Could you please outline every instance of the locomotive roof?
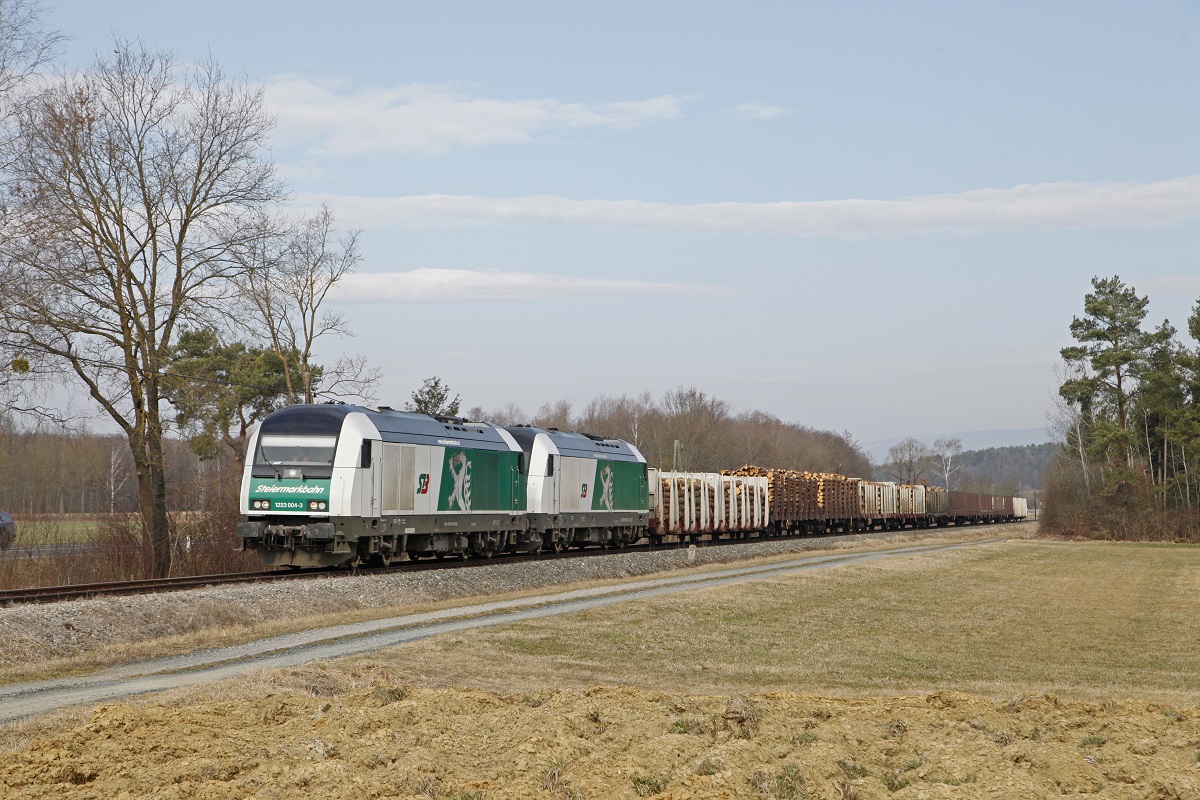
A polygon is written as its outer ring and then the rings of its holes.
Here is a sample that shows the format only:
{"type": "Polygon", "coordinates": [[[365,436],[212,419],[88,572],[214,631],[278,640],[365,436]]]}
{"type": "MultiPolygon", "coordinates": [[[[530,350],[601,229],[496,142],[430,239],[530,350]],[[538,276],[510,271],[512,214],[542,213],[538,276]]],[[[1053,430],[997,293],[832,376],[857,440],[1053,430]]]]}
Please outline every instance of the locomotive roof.
{"type": "Polygon", "coordinates": [[[347,404],[297,404],[278,410],[264,420],[262,429],[264,433],[337,435],[341,430],[345,417],[354,412],[365,414],[378,431],[383,441],[449,446],[467,446],[476,448],[509,450],[510,446],[492,424],[472,423],[450,418],[442,420],[423,414],[384,408],[377,409],[347,404]]]}
{"type": "Polygon", "coordinates": [[[506,426],[505,428],[526,452],[530,452],[535,438],[540,434],[547,435],[562,455],[583,458],[605,458],[618,461],[643,461],[625,440],[613,439],[581,433],[538,428],[527,426],[506,426]]]}

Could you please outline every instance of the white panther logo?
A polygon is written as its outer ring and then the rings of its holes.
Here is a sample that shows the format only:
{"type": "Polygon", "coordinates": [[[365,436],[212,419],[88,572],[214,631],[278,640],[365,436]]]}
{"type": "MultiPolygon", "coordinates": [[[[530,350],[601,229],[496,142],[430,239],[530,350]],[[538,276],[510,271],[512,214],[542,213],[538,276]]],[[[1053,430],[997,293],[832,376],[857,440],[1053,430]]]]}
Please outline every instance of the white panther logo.
{"type": "Polygon", "coordinates": [[[606,510],[613,511],[613,473],[610,466],[605,465],[599,475],[601,483],[600,503],[606,510]]]}
{"type": "Polygon", "coordinates": [[[453,490],[450,496],[448,504],[450,510],[454,510],[456,506],[460,510],[464,512],[471,512],[471,463],[464,452],[460,451],[451,457],[448,467],[453,481],[453,490]]]}

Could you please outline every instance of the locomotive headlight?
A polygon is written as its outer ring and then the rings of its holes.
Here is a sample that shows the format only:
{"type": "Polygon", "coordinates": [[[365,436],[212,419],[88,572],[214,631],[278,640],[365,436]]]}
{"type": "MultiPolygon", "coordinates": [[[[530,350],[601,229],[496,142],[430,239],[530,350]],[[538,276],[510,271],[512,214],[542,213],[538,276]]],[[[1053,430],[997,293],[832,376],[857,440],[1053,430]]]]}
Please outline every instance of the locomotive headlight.
{"type": "Polygon", "coordinates": [[[309,501],[308,505],[309,511],[323,511],[327,510],[327,503],[324,501],[317,501],[309,501]]]}
{"type": "Polygon", "coordinates": [[[265,510],[269,508],[269,501],[265,500],[255,499],[251,501],[251,508],[258,510],[265,510]]]}

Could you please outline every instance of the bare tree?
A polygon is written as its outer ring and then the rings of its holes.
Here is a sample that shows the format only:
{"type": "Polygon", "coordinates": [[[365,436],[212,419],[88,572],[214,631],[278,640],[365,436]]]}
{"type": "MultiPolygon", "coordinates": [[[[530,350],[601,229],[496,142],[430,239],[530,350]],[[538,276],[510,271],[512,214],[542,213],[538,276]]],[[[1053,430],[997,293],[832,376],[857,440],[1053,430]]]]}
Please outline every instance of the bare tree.
{"type": "Polygon", "coordinates": [[[572,404],[570,400],[564,399],[551,403],[546,403],[542,405],[532,419],[530,424],[542,428],[555,428],[561,430],[570,430],[574,428],[572,409],[572,404]]]}
{"type": "Polygon", "coordinates": [[[602,395],[590,401],[576,422],[580,429],[597,434],[625,439],[640,448],[644,440],[646,420],[656,411],[651,395],[647,390],[642,393],[632,398],[625,394],[618,396],[602,395]]]}
{"type": "Polygon", "coordinates": [[[961,439],[956,438],[940,438],[935,441],[931,453],[939,472],[943,478],[944,486],[948,492],[951,488],[951,476],[961,469],[961,465],[956,466],[952,463],[963,451],[961,439]]]}
{"type": "Polygon", "coordinates": [[[905,484],[918,484],[928,470],[930,453],[928,448],[925,444],[910,436],[890,448],[888,452],[888,460],[883,467],[886,473],[900,483],[905,484]]]}
{"type": "Polygon", "coordinates": [[[325,205],[317,213],[290,227],[267,215],[261,219],[258,246],[246,254],[246,269],[239,278],[240,291],[251,309],[246,324],[253,334],[268,342],[283,363],[290,402],[313,403],[318,387],[325,395],[371,397],[380,375],[377,370],[368,368],[364,358],[344,355],[331,367],[321,367],[314,362],[314,349],[318,341],[328,336],[352,335],[343,315],[330,310],[326,305],[329,294],[345,276],[354,272],[361,260],[358,245],[358,230],[337,236],[334,215],[325,205]],[[296,386],[291,378],[293,371],[300,376],[296,386]]]}
{"type": "MultiPolygon", "coordinates": [[[[1059,393],[1051,397],[1051,407],[1046,413],[1052,429],[1063,444],[1065,449],[1073,453],[1080,466],[1079,474],[1083,481],[1085,495],[1091,495],[1091,474],[1092,466],[1089,462],[1088,451],[1088,429],[1090,425],[1086,417],[1090,415],[1092,408],[1090,403],[1080,404],[1066,400],[1059,393]]],[[[1087,367],[1075,366],[1071,367],[1061,363],[1054,366],[1054,374],[1060,385],[1070,380],[1089,379],[1087,367]]]]}
{"type": "Polygon", "coordinates": [[[59,33],[47,30],[41,23],[42,7],[38,0],[0,0],[0,99],[6,112],[11,113],[15,91],[56,53],[63,37],[59,33]]]}
{"type": "Polygon", "coordinates": [[[665,393],[659,405],[662,421],[655,450],[660,453],[675,453],[675,442],[679,441],[683,459],[682,467],[691,470],[708,470],[721,468],[722,439],[726,434],[731,411],[727,402],[710,396],[694,387],[679,387],[665,393]]]}
{"type": "Polygon", "coordinates": [[[527,424],[530,418],[521,408],[514,403],[510,402],[501,409],[485,412],[479,406],[468,412],[468,418],[475,420],[484,420],[503,425],[512,425],[527,424]]]}
{"type": "Polygon", "coordinates": [[[240,257],[259,233],[250,222],[283,193],[264,148],[271,122],[263,110],[261,92],[229,81],[212,61],[183,71],[169,53],[147,51],[141,44],[117,39],[112,54],[99,58],[91,70],[57,79],[16,111],[16,134],[5,143],[7,211],[0,234],[0,289],[6,299],[0,311],[0,336],[34,360],[64,367],[124,432],[135,464],[143,529],[144,573],[161,576],[170,573],[171,553],[167,520],[167,480],[163,446],[162,382],[172,344],[181,323],[203,325],[220,312],[232,278],[242,270],[240,257]]]}
{"type": "MultiPolygon", "coordinates": [[[[0,0],[0,122],[8,122],[20,104],[22,94],[19,90],[34,73],[54,56],[61,41],[61,35],[45,29],[41,23],[42,8],[36,0],[0,0]]],[[[39,403],[36,391],[40,364],[31,361],[28,356],[15,351],[7,342],[0,341],[0,407],[22,413],[57,419],[52,410],[39,403]]],[[[9,125],[0,132],[6,137],[13,133],[9,125]]]]}

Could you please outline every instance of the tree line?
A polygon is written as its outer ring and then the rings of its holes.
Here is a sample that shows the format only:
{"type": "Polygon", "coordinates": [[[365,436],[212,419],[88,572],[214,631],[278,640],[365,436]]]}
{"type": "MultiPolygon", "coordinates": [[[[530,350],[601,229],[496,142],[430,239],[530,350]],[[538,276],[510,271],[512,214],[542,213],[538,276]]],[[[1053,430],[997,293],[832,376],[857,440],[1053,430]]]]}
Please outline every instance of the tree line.
{"type": "MultiPolygon", "coordinates": [[[[108,517],[121,520],[138,511],[137,483],[132,459],[123,436],[98,434],[46,424],[20,425],[12,416],[0,417],[0,496],[4,510],[26,517],[41,517],[79,515],[91,518],[108,517]]],[[[233,462],[232,453],[211,459],[198,456],[184,439],[169,436],[164,442],[164,460],[168,482],[168,512],[196,512],[215,499],[220,502],[222,493],[236,492],[240,470],[233,462]],[[224,487],[200,491],[201,484],[224,487]]]]}
{"type": "Polygon", "coordinates": [[[871,474],[870,460],[848,432],[825,431],[786,421],[761,410],[736,411],[732,405],[695,387],[680,386],[655,399],[648,391],[635,395],[605,395],[593,399],[577,410],[569,399],[547,402],[530,414],[513,405],[489,411],[477,406],[470,409],[466,416],[502,424],[529,424],[539,427],[581,431],[623,439],[637,446],[652,466],[683,471],[716,471],[751,464],[820,472],[835,472],[865,478],[871,474]]]}
{"type": "MultiPolygon", "coordinates": [[[[1061,452],[1048,477],[1046,526],[1058,532],[1122,538],[1200,539],[1200,377],[1200,348],[1180,341],[1179,332],[1167,319],[1153,328],[1146,325],[1148,299],[1116,277],[1092,279],[1092,291],[1085,295],[1082,316],[1075,316],[1068,328],[1076,344],[1062,349],[1061,385],[1055,423],[1062,440],[1061,452]]],[[[1200,300],[1186,322],[1192,342],[1200,341],[1200,300]]]]}

